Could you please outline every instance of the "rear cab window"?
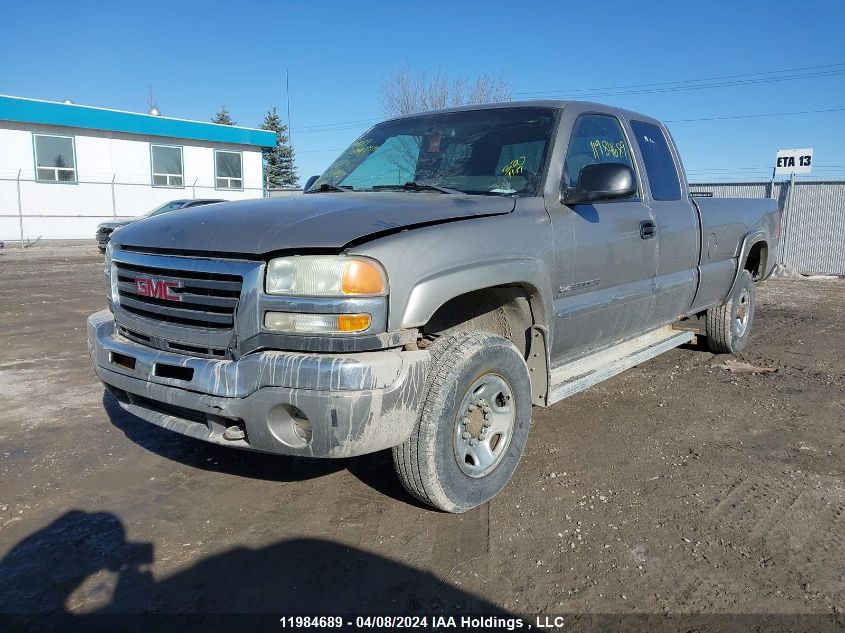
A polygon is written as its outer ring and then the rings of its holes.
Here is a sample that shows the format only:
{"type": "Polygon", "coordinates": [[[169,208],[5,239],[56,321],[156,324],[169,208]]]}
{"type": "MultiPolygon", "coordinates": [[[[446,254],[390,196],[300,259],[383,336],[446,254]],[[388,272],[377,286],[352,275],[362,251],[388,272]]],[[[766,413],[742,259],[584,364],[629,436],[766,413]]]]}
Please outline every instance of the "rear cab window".
{"type": "Polygon", "coordinates": [[[652,198],[657,201],[672,201],[681,199],[681,188],[679,174],[669,146],[663,131],[659,126],[641,121],[631,120],[630,124],[642,156],[652,198]]]}

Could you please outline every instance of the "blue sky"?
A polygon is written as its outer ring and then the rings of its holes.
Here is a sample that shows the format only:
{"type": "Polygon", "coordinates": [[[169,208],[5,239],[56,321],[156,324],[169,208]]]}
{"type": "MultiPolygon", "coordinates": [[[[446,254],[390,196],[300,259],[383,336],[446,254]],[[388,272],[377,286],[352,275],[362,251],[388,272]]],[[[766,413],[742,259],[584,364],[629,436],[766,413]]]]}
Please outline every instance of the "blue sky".
{"type": "Polygon", "coordinates": [[[502,76],[513,85],[516,99],[554,91],[554,95],[596,94],[595,100],[634,109],[669,121],[692,179],[768,176],[777,148],[815,147],[816,177],[845,177],[845,41],[842,35],[845,13],[844,2],[558,2],[365,2],[169,2],[40,2],[6,4],[0,29],[4,52],[0,75],[0,93],[138,111],[147,110],[148,85],[153,85],[162,114],[207,121],[224,102],[239,125],[256,126],[270,105],[285,113],[285,68],[290,71],[292,136],[301,178],[322,171],[339,152],[381,115],[380,87],[385,77],[399,68],[443,72],[461,77],[485,73],[502,76]],[[682,122],[678,120],[837,109],[801,115],[682,122]],[[662,83],[637,89],[586,91],[590,89],[662,83]],[[688,88],[731,81],[742,84],[702,89],[688,88]],[[824,75],[784,81],[772,79],[820,73],[824,75]],[[733,75],[742,77],[697,82],[692,80],[733,75]],[[814,69],[768,74],[763,73],[810,67],[814,69]]]}

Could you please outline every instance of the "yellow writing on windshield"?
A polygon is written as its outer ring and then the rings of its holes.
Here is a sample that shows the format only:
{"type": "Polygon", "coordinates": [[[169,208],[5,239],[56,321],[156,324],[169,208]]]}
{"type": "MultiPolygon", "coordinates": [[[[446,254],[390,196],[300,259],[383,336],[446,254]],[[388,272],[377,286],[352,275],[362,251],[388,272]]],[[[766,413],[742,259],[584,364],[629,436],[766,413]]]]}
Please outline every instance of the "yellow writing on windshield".
{"type": "Polygon", "coordinates": [[[502,173],[506,176],[510,177],[519,174],[523,173],[523,167],[526,161],[526,156],[523,155],[518,158],[514,159],[509,163],[502,168],[502,173]]]}
{"type": "Polygon", "coordinates": [[[355,141],[350,148],[351,152],[358,154],[367,153],[371,153],[378,149],[379,145],[373,144],[371,140],[367,139],[355,141]]]}

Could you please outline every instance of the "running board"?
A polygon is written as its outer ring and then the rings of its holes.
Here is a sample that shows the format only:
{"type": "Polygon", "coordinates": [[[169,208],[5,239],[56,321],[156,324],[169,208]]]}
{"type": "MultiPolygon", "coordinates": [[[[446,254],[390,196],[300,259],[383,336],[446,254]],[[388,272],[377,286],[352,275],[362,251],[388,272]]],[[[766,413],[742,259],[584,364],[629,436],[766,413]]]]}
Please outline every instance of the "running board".
{"type": "Polygon", "coordinates": [[[621,372],[671,349],[693,340],[695,336],[694,332],[678,331],[670,326],[666,326],[570,363],[565,364],[551,370],[549,381],[550,386],[547,404],[549,405],[580,392],[621,372]]]}

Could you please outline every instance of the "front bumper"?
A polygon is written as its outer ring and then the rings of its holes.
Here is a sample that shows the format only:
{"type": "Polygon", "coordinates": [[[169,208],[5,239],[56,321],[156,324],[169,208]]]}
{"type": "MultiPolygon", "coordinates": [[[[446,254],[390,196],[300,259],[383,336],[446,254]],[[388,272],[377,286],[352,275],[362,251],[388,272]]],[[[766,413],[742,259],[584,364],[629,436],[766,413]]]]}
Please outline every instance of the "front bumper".
{"type": "Polygon", "coordinates": [[[129,341],[117,333],[111,312],[104,310],[88,318],[88,347],[97,375],[118,400],[122,408],[147,421],[177,432],[222,445],[279,454],[335,458],[368,453],[399,445],[411,435],[422,397],[429,360],[429,352],[388,350],[338,355],[267,351],[249,354],[236,361],[196,358],[158,350],[129,341]]]}

